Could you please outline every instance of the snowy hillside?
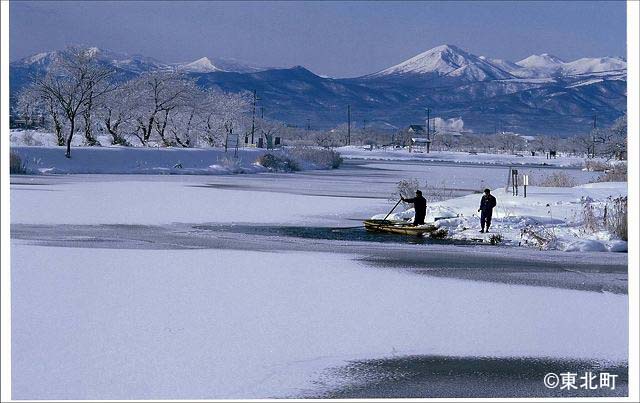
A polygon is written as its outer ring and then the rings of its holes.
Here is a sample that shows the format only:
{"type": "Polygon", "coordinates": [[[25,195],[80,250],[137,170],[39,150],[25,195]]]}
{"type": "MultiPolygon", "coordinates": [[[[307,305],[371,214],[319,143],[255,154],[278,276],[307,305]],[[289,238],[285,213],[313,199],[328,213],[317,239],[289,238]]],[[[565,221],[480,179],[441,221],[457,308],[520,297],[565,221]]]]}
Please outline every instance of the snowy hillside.
{"type": "Polygon", "coordinates": [[[182,64],[177,66],[179,70],[190,72],[206,73],[210,72],[219,71],[225,71],[218,68],[211,62],[209,58],[203,57],[199,59],[189,63],[182,64]]]}
{"type": "Polygon", "coordinates": [[[411,58],[406,61],[371,75],[371,77],[400,74],[435,74],[443,76],[458,77],[472,81],[481,81],[489,79],[504,79],[511,78],[511,75],[484,59],[469,53],[453,45],[441,45],[411,58]]]}
{"type": "MultiPolygon", "coordinates": [[[[91,55],[96,57],[100,62],[108,64],[120,69],[127,70],[131,72],[138,73],[149,71],[167,69],[170,65],[152,58],[140,55],[132,55],[101,49],[97,47],[89,47],[87,50],[91,55]]],[[[56,61],[61,57],[63,51],[55,50],[56,51],[44,52],[18,60],[10,63],[12,68],[24,68],[39,72],[45,71],[56,61]]]]}
{"type": "Polygon", "coordinates": [[[583,58],[570,62],[566,62],[555,56],[544,53],[540,55],[532,55],[516,63],[514,68],[507,71],[518,77],[538,77],[571,76],[593,73],[614,72],[626,71],[626,61],[620,58],[605,57],[599,58],[583,58]]]}
{"type": "Polygon", "coordinates": [[[564,74],[581,74],[601,72],[621,71],[621,70],[626,72],[627,62],[619,58],[604,57],[602,58],[583,58],[564,64],[563,68],[564,74]]]}

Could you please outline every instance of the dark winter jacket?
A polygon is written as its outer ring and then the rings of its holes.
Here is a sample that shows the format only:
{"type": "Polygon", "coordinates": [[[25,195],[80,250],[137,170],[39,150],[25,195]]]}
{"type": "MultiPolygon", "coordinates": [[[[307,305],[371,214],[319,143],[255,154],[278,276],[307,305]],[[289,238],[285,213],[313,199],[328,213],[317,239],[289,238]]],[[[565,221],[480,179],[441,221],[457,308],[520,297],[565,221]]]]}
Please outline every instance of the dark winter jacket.
{"type": "Polygon", "coordinates": [[[480,208],[481,211],[485,213],[491,213],[493,208],[496,206],[496,199],[493,195],[489,194],[489,195],[485,194],[481,199],[480,208]]]}
{"type": "Polygon", "coordinates": [[[418,225],[420,224],[424,224],[424,220],[426,215],[426,199],[421,195],[414,198],[404,199],[405,202],[414,204],[415,213],[414,224],[418,225]]]}

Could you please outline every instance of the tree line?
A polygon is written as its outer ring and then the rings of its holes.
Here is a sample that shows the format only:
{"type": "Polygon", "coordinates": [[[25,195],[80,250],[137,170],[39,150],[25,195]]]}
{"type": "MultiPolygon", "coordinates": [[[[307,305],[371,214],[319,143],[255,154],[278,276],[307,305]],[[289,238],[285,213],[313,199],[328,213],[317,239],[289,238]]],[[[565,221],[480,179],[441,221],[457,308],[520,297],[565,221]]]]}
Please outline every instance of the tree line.
{"type": "MultiPolygon", "coordinates": [[[[33,77],[32,83],[17,96],[17,111],[27,124],[38,116],[44,117],[44,126],[55,134],[58,145],[66,147],[66,156],[71,158],[71,142],[75,136],[82,136],[84,145],[99,145],[98,134],[107,135],[112,145],[173,146],[185,147],[206,146],[225,146],[231,136],[238,136],[246,130],[252,99],[250,92],[229,93],[214,89],[200,89],[194,81],[178,71],[164,71],[148,72],[129,80],[124,80],[117,76],[116,70],[96,59],[87,49],[67,48],[45,75],[33,77]]],[[[281,123],[259,118],[253,122],[257,135],[274,136],[281,123]]]]}

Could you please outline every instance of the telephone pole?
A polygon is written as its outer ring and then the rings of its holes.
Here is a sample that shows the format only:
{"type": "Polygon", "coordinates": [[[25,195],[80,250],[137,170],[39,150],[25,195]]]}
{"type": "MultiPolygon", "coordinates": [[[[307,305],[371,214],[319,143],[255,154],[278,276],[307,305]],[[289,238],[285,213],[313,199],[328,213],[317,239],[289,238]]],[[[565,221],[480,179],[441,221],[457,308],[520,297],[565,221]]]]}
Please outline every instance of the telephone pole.
{"type": "Polygon", "coordinates": [[[427,132],[427,144],[426,142],[427,149],[427,153],[431,152],[430,151],[430,141],[431,143],[430,134],[431,136],[430,129],[430,108],[426,108],[427,114],[426,126],[427,132]]]}
{"type": "Polygon", "coordinates": [[[348,124],[347,141],[347,145],[350,145],[351,127],[351,112],[350,103],[348,106],[348,124]]]}
{"type": "Polygon", "coordinates": [[[427,127],[427,140],[430,140],[430,108],[426,108],[427,114],[426,129],[427,127]]]}
{"type": "Polygon", "coordinates": [[[592,158],[595,158],[595,143],[596,143],[595,139],[597,127],[597,114],[594,114],[593,119],[593,124],[592,139],[592,143],[591,150],[592,158]]]}
{"type": "Polygon", "coordinates": [[[255,123],[255,118],[256,106],[257,96],[255,88],[253,91],[253,99],[252,118],[251,137],[251,144],[254,144],[255,123]]]}

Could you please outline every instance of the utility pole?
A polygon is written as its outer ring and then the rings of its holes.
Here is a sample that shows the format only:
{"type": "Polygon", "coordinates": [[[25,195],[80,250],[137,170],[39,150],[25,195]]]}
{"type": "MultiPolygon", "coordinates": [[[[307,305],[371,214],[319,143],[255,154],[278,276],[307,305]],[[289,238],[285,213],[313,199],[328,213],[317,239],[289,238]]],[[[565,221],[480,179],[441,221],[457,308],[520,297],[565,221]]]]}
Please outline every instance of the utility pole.
{"type": "Polygon", "coordinates": [[[261,119],[264,119],[264,107],[261,107],[261,119]]]}
{"type": "Polygon", "coordinates": [[[348,106],[348,124],[347,141],[347,145],[350,145],[351,127],[351,112],[350,103],[348,106]]]}
{"type": "Polygon", "coordinates": [[[426,123],[427,129],[427,140],[431,139],[430,138],[430,108],[426,108],[427,114],[427,119],[426,123]]]}
{"type": "Polygon", "coordinates": [[[592,158],[595,158],[595,138],[597,127],[597,114],[594,114],[593,119],[593,123],[592,140],[592,144],[591,149],[592,153],[592,158]]]}
{"type": "Polygon", "coordinates": [[[427,119],[426,123],[427,129],[427,153],[431,152],[430,151],[430,141],[431,143],[430,134],[430,108],[426,108],[427,114],[427,119]]]}
{"type": "Polygon", "coordinates": [[[255,118],[256,106],[257,96],[255,88],[253,91],[253,99],[252,118],[251,137],[251,144],[254,144],[255,123],[255,118]]]}

